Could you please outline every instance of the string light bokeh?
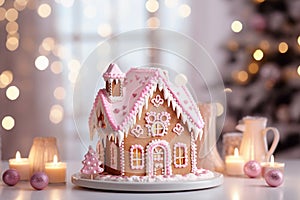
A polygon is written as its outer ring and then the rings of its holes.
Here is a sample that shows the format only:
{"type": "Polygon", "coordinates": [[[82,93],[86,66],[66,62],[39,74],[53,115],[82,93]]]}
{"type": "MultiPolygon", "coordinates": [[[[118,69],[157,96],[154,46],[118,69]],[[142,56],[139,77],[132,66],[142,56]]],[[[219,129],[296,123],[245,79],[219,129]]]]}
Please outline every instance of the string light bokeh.
{"type": "MultiPolygon", "coordinates": [[[[75,132],[73,123],[72,106],[72,92],[83,60],[96,45],[114,34],[134,29],[147,27],[154,28],[163,27],[185,32],[190,28],[186,22],[191,19],[193,12],[190,1],[176,0],[168,0],[162,1],[154,0],[140,1],[136,0],[129,3],[119,1],[117,6],[109,1],[91,1],[57,0],[53,1],[47,0],[43,1],[31,0],[0,0],[0,24],[2,29],[0,35],[4,43],[0,43],[1,55],[5,60],[0,61],[0,92],[4,93],[2,104],[6,106],[0,116],[2,132],[10,134],[21,135],[20,131],[26,122],[31,126],[24,134],[32,137],[51,132],[57,132],[58,137],[62,137],[59,132],[75,132]],[[36,124],[29,122],[31,118],[37,118],[36,124]],[[28,118],[24,121],[24,112],[28,112],[28,118]],[[44,128],[50,131],[36,131],[44,128]],[[134,6],[137,13],[131,11],[134,6]],[[26,111],[33,105],[32,111],[26,111]],[[22,108],[22,104],[27,106],[22,108]],[[35,126],[40,128],[35,130],[35,126]]],[[[108,55],[111,47],[107,46],[106,51],[108,55]]],[[[68,140],[71,136],[64,136],[63,140],[68,140]]],[[[9,136],[5,135],[2,139],[8,140],[9,136]]],[[[3,158],[12,153],[8,152],[3,158]]]]}
{"type": "Polygon", "coordinates": [[[282,157],[300,157],[290,152],[299,152],[296,147],[299,143],[299,139],[300,105],[300,75],[299,71],[300,55],[300,16],[299,14],[300,6],[299,2],[286,0],[278,1],[267,1],[263,0],[245,1],[234,0],[230,2],[232,7],[231,11],[234,15],[231,24],[231,36],[228,38],[224,48],[227,55],[226,68],[223,69],[223,75],[225,86],[232,88],[232,93],[228,95],[227,126],[223,129],[230,131],[234,129],[234,125],[232,122],[240,120],[244,115],[256,115],[268,117],[268,123],[278,128],[281,135],[280,143],[277,148],[278,151],[282,157]]]}

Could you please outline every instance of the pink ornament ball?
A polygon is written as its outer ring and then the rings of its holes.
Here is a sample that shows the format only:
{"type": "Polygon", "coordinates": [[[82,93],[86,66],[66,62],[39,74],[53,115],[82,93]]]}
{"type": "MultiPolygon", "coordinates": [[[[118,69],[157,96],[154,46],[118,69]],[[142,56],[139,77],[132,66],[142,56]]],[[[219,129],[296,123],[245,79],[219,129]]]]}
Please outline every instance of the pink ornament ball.
{"type": "Polygon", "coordinates": [[[273,169],[266,172],[265,177],[264,177],[267,184],[272,187],[276,187],[280,186],[283,182],[283,174],[280,170],[276,169],[273,169]]]}
{"type": "Polygon", "coordinates": [[[17,170],[13,169],[9,169],[5,171],[2,176],[2,179],[5,184],[9,186],[13,186],[17,184],[19,182],[20,178],[20,176],[17,170]]]}
{"type": "Polygon", "coordinates": [[[248,161],[244,166],[244,172],[247,176],[251,178],[255,178],[259,176],[261,173],[261,167],[259,163],[257,161],[251,160],[252,161],[248,161]]]}
{"type": "Polygon", "coordinates": [[[47,175],[43,172],[37,172],[33,174],[30,180],[30,183],[33,188],[37,190],[42,190],[47,187],[48,183],[49,183],[49,179],[47,175]]]}

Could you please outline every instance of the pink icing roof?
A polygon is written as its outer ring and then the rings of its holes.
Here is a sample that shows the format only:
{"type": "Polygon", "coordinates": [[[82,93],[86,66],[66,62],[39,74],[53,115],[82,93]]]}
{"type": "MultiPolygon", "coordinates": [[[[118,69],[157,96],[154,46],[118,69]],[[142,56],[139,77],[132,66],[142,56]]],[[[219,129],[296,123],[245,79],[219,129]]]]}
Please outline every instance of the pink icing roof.
{"type": "MultiPolygon", "coordinates": [[[[123,97],[118,101],[110,101],[107,96],[105,89],[100,89],[96,97],[91,114],[91,117],[96,108],[100,103],[100,108],[105,115],[112,130],[116,132],[119,131],[126,132],[128,129],[128,124],[131,125],[135,124],[135,120],[139,113],[148,102],[149,98],[151,98],[153,92],[157,89],[164,91],[164,99],[172,102],[173,110],[176,110],[178,116],[182,116],[184,123],[187,122],[194,130],[194,132],[202,133],[202,129],[204,125],[202,117],[197,106],[188,90],[185,86],[176,86],[169,81],[166,71],[158,68],[131,68],[126,74],[123,87],[124,91],[123,97]]],[[[94,125],[90,116],[90,127],[94,125]]]]}
{"type": "Polygon", "coordinates": [[[114,79],[117,78],[115,79],[120,79],[125,77],[125,75],[120,69],[117,64],[111,63],[113,64],[110,64],[107,70],[103,75],[103,76],[105,79],[106,80],[110,78],[114,79]]]}

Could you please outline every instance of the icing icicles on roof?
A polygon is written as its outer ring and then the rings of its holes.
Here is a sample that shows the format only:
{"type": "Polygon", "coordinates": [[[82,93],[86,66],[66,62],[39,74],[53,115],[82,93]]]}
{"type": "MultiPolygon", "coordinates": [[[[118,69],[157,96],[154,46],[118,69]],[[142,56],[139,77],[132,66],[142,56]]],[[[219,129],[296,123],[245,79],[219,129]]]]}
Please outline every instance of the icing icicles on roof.
{"type": "MultiPolygon", "coordinates": [[[[202,135],[202,130],[204,123],[201,115],[196,104],[188,90],[185,86],[177,86],[170,82],[168,76],[167,71],[157,68],[131,68],[124,77],[123,90],[123,94],[122,98],[115,102],[110,101],[107,95],[107,91],[104,89],[100,89],[96,97],[90,117],[89,122],[91,139],[97,130],[99,132],[97,128],[97,120],[102,112],[105,116],[105,121],[110,129],[108,137],[113,137],[121,143],[127,135],[130,128],[136,124],[136,120],[141,118],[143,108],[148,109],[148,102],[156,90],[163,91],[164,96],[162,98],[167,101],[168,106],[172,106],[172,108],[176,113],[178,120],[180,116],[184,124],[187,124],[189,131],[194,133],[196,138],[202,135]]],[[[119,78],[122,73],[116,65],[110,65],[108,69],[102,77],[106,77],[110,76],[119,78]]],[[[99,133],[99,137],[103,138],[103,133],[99,133]]]]}

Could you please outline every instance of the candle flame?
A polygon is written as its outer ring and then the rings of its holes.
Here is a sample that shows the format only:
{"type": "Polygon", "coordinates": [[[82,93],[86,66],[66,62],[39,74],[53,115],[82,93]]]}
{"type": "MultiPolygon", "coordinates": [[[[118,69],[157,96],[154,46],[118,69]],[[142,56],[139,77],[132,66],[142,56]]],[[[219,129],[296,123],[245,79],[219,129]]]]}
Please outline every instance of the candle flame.
{"type": "Polygon", "coordinates": [[[272,154],[270,160],[270,165],[273,166],[274,166],[274,156],[272,154]]]}
{"type": "Polygon", "coordinates": [[[53,163],[56,164],[58,163],[58,160],[57,155],[54,155],[53,159],[53,163]]]}
{"type": "Polygon", "coordinates": [[[21,160],[21,155],[19,151],[17,151],[16,154],[16,160],[19,161],[21,160]]]}
{"type": "Polygon", "coordinates": [[[238,148],[235,148],[234,151],[234,157],[238,157],[239,155],[239,153],[238,148]]]}

